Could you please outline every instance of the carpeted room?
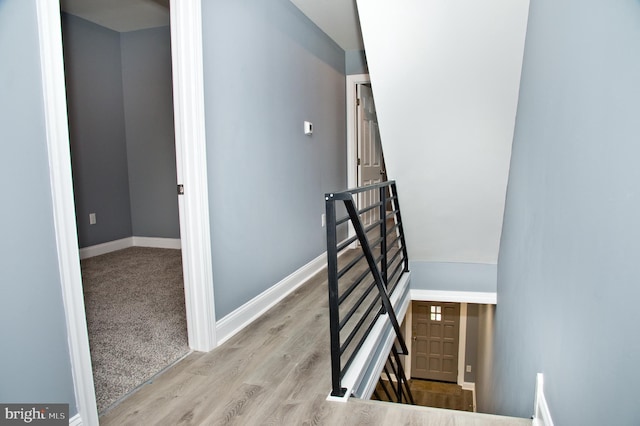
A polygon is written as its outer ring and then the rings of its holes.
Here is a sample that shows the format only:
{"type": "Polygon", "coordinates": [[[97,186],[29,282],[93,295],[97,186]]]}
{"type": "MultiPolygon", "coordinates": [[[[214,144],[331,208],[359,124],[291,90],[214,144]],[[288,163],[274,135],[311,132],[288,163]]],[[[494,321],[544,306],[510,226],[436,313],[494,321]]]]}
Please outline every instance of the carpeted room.
{"type": "Polygon", "coordinates": [[[189,352],[187,334],[181,256],[181,250],[138,247],[132,247],[81,260],[81,265],[85,305],[98,410],[103,412],[128,394],[189,352]]]}
{"type": "Polygon", "coordinates": [[[62,18],[65,68],[78,240],[81,250],[83,283],[98,409],[102,412],[121,397],[188,352],[181,263],[173,118],[170,39],[168,23],[151,28],[107,28],[63,11],[62,18]],[[144,245],[170,247],[174,249],[150,249],[135,247],[106,254],[110,251],[140,244],[144,245]]]}

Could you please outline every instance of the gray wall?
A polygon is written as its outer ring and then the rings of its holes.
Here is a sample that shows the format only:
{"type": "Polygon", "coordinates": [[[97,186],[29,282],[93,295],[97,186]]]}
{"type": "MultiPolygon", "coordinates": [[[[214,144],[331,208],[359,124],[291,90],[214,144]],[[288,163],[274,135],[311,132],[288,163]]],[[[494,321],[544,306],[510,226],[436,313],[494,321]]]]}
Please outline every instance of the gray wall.
{"type": "Polygon", "coordinates": [[[345,52],[345,71],[347,75],[360,74],[368,74],[369,72],[366,60],[366,55],[364,50],[350,50],[345,52]]]}
{"type": "Polygon", "coordinates": [[[125,33],[118,33],[72,15],[63,14],[64,45],[77,218],[80,248],[131,236],[179,238],[179,224],[176,185],[176,173],[172,92],[170,31],[168,26],[125,33]],[[89,225],[88,215],[92,212],[97,213],[97,225],[89,225]]]}
{"type": "Polygon", "coordinates": [[[411,259],[410,264],[410,269],[412,272],[412,289],[455,291],[482,292],[495,293],[497,280],[497,265],[484,263],[446,262],[416,261],[411,259]]]}
{"type": "Polygon", "coordinates": [[[71,416],[77,414],[72,380],[65,319],[57,259],[44,120],[36,10],[34,0],[10,0],[0,2],[0,57],[4,59],[0,71],[0,124],[2,144],[0,159],[0,179],[6,183],[3,196],[5,201],[0,212],[2,235],[0,242],[0,338],[3,347],[0,353],[0,401],[5,403],[44,402],[69,403],[71,416]]]}
{"type": "Polygon", "coordinates": [[[492,396],[498,413],[527,416],[532,412],[535,373],[544,373],[546,397],[556,425],[640,424],[636,384],[639,380],[640,341],[638,337],[640,285],[639,255],[640,251],[640,168],[637,163],[640,158],[640,1],[613,2],[566,0],[541,0],[531,2],[523,71],[498,272],[498,304],[496,312],[495,371],[492,396]]]}
{"type": "Polygon", "coordinates": [[[170,32],[169,26],[123,33],[120,37],[121,44],[124,105],[132,231],[134,236],[180,238],[176,184],[176,159],[175,152],[172,89],[170,32]]]}
{"type": "Polygon", "coordinates": [[[479,310],[478,312],[479,304],[467,304],[466,344],[465,345],[465,365],[464,382],[475,382],[476,380],[477,361],[478,349],[478,330],[479,310]],[[467,364],[472,367],[472,371],[467,373],[466,369],[467,364]]]}
{"type": "Polygon", "coordinates": [[[213,268],[217,317],[221,318],[270,287],[326,250],[325,229],[321,227],[321,215],[324,211],[324,193],[346,188],[345,53],[314,25],[288,0],[250,0],[241,2],[226,0],[203,3],[203,33],[206,123],[213,268]],[[314,133],[311,138],[303,134],[304,120],[314,122],[314,133]]]}
{"type": "Polygon", "coordinates": [[[132,236],[127,160],[120,45],[120,37],[118,33],[68,14],[63,14],[63,35],[70,133],[74,179],[74,191],[76,203],[76,213],[80,248],[132,236]],[[89,215],[92,211],[96,213],[98,222],[94,225],[89,225],[89,215]]]}

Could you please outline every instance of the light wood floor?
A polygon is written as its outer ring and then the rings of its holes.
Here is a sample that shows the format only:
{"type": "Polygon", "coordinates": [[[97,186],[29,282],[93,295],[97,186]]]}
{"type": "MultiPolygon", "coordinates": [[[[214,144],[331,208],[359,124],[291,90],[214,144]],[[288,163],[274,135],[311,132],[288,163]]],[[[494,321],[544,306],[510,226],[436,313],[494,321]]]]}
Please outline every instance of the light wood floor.
{"type": "Polygon", "coordinates": [[[241,332],[210,353],[193,353],[132,395],[100,418],[101,425],[357,425],[531,425],[531,420],[510,418],[388,403],[353,399],[346,403],[325,401],[330,389],[330,366],[326,272],[321,272],[241,332]]]}

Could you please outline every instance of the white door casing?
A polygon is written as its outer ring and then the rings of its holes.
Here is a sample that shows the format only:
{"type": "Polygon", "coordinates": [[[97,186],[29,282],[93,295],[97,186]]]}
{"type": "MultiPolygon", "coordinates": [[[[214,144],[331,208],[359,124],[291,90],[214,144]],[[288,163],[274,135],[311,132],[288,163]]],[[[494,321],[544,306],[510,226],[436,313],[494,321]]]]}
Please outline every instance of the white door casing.
{"type": "Polygon", "coordinates": [[[363,84],[357,84],[358,103],[357,113],[358,125],[358,152],[360,160],[359,177],[359,186],[363,186],[381,182],[383,174],[382,155],[382,150],[375,106],[372,89],[368,86],[363,84]]]}
{"type": "Polygon", "coordinates": [[[357,86],[360,84],[369,83],[370,79],[368,74],[358,74],[356,75],[348,75],[346,78],[346,93],[347,133],[347,186],[350,188],[356,188],[358,185],[358,168],[357,163],[358,155],[357,142],[358,124],[356,120],[357,100],[357,86]]]}
{"type": "Polygon", "coordinates": [[[184,195],[179,195],[179,211],[188,335],[190,349],[207,352],[213,349],[217,346],[215,330],[216,329],[210,234],[204,105],[201,0],[171,0],[170,6],[174,112],[177,173],[177,183],[184,185],[184,195]]]}
{"type": "MultiPolygon", "coordinates": [[[[357,97],[357,86],[360,84],[369,83],[370,79],[368,74],[357,74],[353,75],[347,75],[346,80],[346,98],[347,142],[347,184],[348,188],[356,188],[358,185],[358,146],[357,97]]],[[[353,226],[350,221],[348,224],[348,238],[354,237],[356,233],[353,226]]],[[[355,241],[350,248],[356,248],[357,244],[355,241]]]]}
{"type": "MultiPolygon", "coordinates": [[[[205,137],[200,0],[172,0],[170,7],[174,96],[174,114],[176,133],[176,157],[179,183],[185,185],[185,193],[179,203],[189,346],[194,350],[208,351],[216,347],[214,302],[210,242],[205,137]]],[[[59,1],[36,0],[47,139],[56,241],[75,397],[78,415],[73,418],[74,424],[98,425],[98,419],[82,289],[71,171],[59,1]]]]}
{"type": "MultiPolygon", "coordinates": [[[[380,183],[383,179],[382,149],[375,106],[372,89],[368,85],[357,84],[357,135],[358,165],[358,187],[380,183]]],[[[358,208],[362,209],[380,201],[380,190],[372,190],[359,193],[358,208]]],[[[372,209],[362,215],[363,225],[366,227],[379,219],[379,209],[372,209]]]]}
{"type": "Polygon", "coordinates": [[[71,165],[62,43],[60,10],[59,3],[48,0],[36,0],[40,52],[41,70],[43,90],[43,102],[52,198],[53,216],[60,278],[65,315],[75,401],[78,413],[74,418],[87,425],[98,425],[98,416],[92,370],[81,277],[71,170],[71,165]]]}

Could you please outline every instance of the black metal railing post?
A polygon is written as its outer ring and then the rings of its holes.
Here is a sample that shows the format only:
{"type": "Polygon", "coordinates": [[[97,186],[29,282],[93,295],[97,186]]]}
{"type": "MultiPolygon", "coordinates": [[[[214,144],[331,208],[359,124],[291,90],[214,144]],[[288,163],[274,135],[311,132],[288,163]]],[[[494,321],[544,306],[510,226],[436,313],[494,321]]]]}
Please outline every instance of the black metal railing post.
{"type": "Polygon", "coordinates": [[[332,396],[344,396],[346,389],[341,387],[341,373],[340,360],[341,362],[339,319],[337,256],[337,231],[335,201],[332,194],[325,197],[326,217],[327,247],[328,245],[327,256],[329,298],[330,334],[331,357],[332,371],[332,396]]]}
{"type": "Polygon", "coordinates": [[[400,209],[399,200],[397,189],[395,182],[392,182],[390,186],[392,190],[394,197],[394,201],[398,226],[400,237],[404,258],[404,271],[407,272],[409,271],[409,262],[407,253],[405,237],[401,215],[400,209]]]}
{"type": "Polygon", "coordinates": [[[388,273],[387,240],[387,235],[386,206],[387,202],[386,197],[386,187],[379,187],[380,197],[380,207],[379,211],[380,217],[380,235],[382,239],[381,242],[381,254],[382,258],[381,263],[381,272],[384,283],[386,288],[388,288],[388,273]]]}
{"type": "Polygon", "coordinates": [[[392,352],[397,368],[398,385],[399,391],[406,392],[407,396],[407,400],[408,400],[410,404],[415,404],[410,387],[409,383],[406,377],[401,361],[398,351],[396,349],[394,344],[392,348],[392,352]]]}
{"type": "MultiPolygon", "coordinates": [[[[378,382],[378,388],[382,390],[387,401],[399,403],[403,403],[415,405],[409,381],[406,377],[399,354],[394,343],[389,354],[378,382]],[[387,382],[392,391],[389,390],[385,382],[387,382]]],[[[383,400],[381,394],[375,389],[373,395],[374,399],[383,400]]]]}

